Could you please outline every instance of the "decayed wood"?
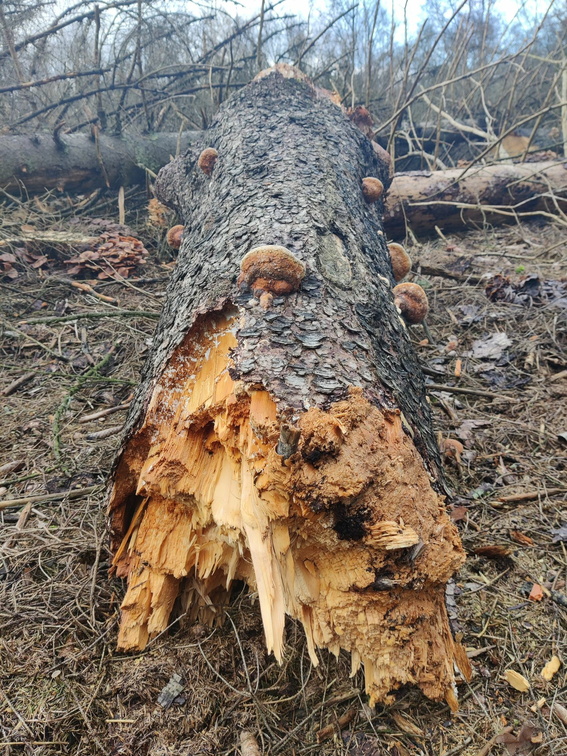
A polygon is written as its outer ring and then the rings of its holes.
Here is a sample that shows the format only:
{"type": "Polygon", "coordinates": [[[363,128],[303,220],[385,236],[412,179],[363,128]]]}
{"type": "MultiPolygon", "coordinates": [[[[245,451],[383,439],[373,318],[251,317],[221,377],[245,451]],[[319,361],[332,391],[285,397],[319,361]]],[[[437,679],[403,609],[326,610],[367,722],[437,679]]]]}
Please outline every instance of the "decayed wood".
{"type": "Polygon", "coordinates": [[[245,581],[258,595],[268,649],[281,661],[284,647],[286,614],[302,622],[313,664],[318,664],[317,648],[351,652],[353,673],[362,665],[371,702],[386,700],[400,684],[417,684],[429,697],[456,705],[453,665],[463,656],[450,634],[444,598],[445,584],[464,559],[457,532],[444,510],[439,457],[421,372],[391,291],[395,283],[381,223],[382,200],[370,205],[362,193],[362,179],[373,175],[387,185],[388,173],[367,139],[334,104],[294,70],[287,67],[268,72],[224,105],[202,146],[214,148],[219,156],[209,174],[198,168],[200,149],[169,165],[157,180],[158,195],[176,209],[186,225],[179,257],[139,390],[131,403],[124,443],[116,464],[109,506],[115,572],[128,579],[118,642],[121,649],[138,649],[167,627],[174,610],[205,623],[220,623],[234,580],[245,581]],[[273,262],[274,246],[268,248],[271,269],[262,275],[249,251],[263,245],[283,246],[297,263],[295,281],[273,262]]]}

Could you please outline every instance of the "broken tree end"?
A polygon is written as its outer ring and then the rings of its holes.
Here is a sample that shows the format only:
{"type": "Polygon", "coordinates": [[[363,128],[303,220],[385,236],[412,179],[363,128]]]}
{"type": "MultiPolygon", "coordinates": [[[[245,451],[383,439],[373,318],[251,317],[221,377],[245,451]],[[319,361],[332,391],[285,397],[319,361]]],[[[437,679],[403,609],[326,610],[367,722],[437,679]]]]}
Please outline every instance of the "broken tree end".
{"type": "Polygon", "coordinates": [[[428,697],[456,706],[453,665],[461,653],[451,636],[445,606],[445,584],[464,560],[459,538],[410,438],[404,432],[400,413],[376,408],[359,388],[351,387],[344,399],[324,408],[311,408],[299,416],[284,415],[269,392],[230,377],[230,352],[237,344],[238,314],[230,308],[201,317],[175,352],[154,389],[143,422],[123,450],[111,496],[110,515],[114,539],[114,569],[129,580],[123,604],[118,646],[125,650],[138,650],[168,626],[175,602],[191,619],[212,624],[221,622],[233,581],[241,580],[258,594],[268,650],[283,659],[285,614],[303,623],[312,662],[318,664],[316,648],[351,652],[353,674],[363,665],[370,702],[387,701],[392,691],[407,683],[417,684],[428,697]]]}

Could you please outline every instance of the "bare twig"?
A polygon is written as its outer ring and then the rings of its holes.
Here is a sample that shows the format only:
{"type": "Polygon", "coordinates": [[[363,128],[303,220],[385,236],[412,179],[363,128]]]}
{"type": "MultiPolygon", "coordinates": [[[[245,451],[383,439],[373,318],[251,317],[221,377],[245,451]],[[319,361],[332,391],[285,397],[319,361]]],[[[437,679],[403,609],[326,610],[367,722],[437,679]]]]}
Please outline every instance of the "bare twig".
{"type": "Polygon", "coordinates": [[[0,501],[0,510],[23,506],[29,503],[37,504],[60,500],[64,498],[76,499],[90,494],[101,488],[98,486],[91,486],[89,487],[69,490],[51,494],[32,495],[16,499],[6,500],[0,501]]]}

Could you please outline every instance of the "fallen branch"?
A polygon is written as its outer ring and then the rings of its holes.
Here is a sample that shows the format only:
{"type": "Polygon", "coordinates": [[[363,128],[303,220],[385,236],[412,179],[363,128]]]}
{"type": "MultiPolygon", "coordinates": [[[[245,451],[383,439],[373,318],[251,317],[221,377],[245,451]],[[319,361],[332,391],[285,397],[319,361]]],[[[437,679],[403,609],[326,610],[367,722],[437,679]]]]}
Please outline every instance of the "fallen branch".
{"type": "Polygon", "coordinates": [[[0,510],[23,506],[29,503],[38,504],[65,498],[73,499],[83,497],[101,488],[98,485],[88,487],[79,489],[72,489],[65,491],[50,494],[34,495],[16,499],[0,501],[0,510]]]}
{"type": "Polygon", "coordinates": [[[61,135],[56,141],[51,134],[20,135],[16,136],[6,135],[0,137],[0,186],[9,191],[19,190],[23,185],[28,193],[35,193],[54,188],[84,192],[92,188],[108,186],[112,188],[146,182],[146,168],[156,172],[179,151],[183,152],[199,137],[200,133],[187,131],[182,133],[163,133],[158,136],[145,136],[133,134],[116,137],[100,134],[95,141],[85,134],[61,135]]]}
{"type": "Polygon", "coordinates": [[[501,394],[497,394],[493,392],[486,391],[466,388],[462,387],[445,385],[440,384],[429,383],[425,385],[427,390],[442,391],[450,393],[456,393],[492,399],[500,399],[515,403],[521,401],[521,400],[501,394]]]}
{"type": "Polygon", "coordinates": [[[393,237],[405,235],[407,227],[416,233],[432,231],[436,225],[445,230],[465,225],[510,222],[526,214],[534,215],[544,213],[551,216],[559,214],[567,208],[567,161],[483,166],[465,173],[462,169],[431,172],[415,172],[395,175],[386,201],[385,214],[385,228],[388,234],[393,237]]]}
{"type": "Polygon", "coordinates": [[[86,438],[90,441],[98,440],[102,440],[117,434],[123,430],[124,425],[117,425],[94,432],[88,433],[86,438]]]}
{"type": "Polygon", "coordinates": [[[341,730],[355,718],[357,712],[357,708],[350,708],[349,710],[335,721],[327,725],[317,732],[317,742],[320,743],[336,735],[340,734],[341,730]]]}
{"type": "Polygon", "coordinates": [[[82,424],[90,422],[107,416],[117,412],[128,408],[130,404],[129,402],[115,406],[107,408],[82,417],[77,421],[82,424]]]}
{"type": "MultiPolygon", "coordinates": [[[[385,204],[384,225],[387,235],[393,238],[405,235],[407,227],[416,233],[429,232],[436,225],[444,229],[458,228],[464,225],[511,222],[527,213],[545,213],[552,217],[562,213],[567,206],[567,163],[563,161],[480,166],[474,168],[400,173],[394,177],[385,204]]],[[[155,173],[175,154],[204,139],[204,132],[192,131],[181,134],[163,133],[147,137],[128,135],[121,137],[98,136],[95,143],[83,133],[61,136],[63,148],[49,135],[15,136],[0,136],[0,186],[13,191],[23,186],[28,193],[41,192],[49,188],[84,191],[88,188],[106,186],[116,188],[146,181],[147,168],[155,173]]]]}
{"type": "Polygon", "coordinates": [[[38,318],[33,318],[18,322],[18,325],[49,324],[64,322],[70,322],[81,319],[92,319],[122,317],[143,317],[151,319],[158,319],[160,313],[148,311],[110,310],[107,312],[88,312],[78,313],[73,315],[38,318]]]}
{"type": "Polygon", "coordinates": [[[33,378],[35,377],[35,372],[28,372],[16,379],[4,389],[0,392],[2,396],[6,397],[16,392],[18,388],[22,386],[33,378]]]}
{"type": "Polygon", "coordinates": [[[505,496],[498,497],[498,501],[511,503],[512,502],[516,502],[529,501],[538,499],[542,496],[549,496],[567,493],[567,488],[552,488],[548,489],[533,491],[505,496]]]}

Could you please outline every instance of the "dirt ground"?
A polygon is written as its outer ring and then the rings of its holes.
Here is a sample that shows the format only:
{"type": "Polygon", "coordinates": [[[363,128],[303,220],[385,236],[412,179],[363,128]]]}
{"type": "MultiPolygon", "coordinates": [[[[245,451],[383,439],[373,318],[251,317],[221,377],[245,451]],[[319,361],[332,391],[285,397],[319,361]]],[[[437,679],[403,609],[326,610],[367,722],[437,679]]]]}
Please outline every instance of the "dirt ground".
{"type": "MultiPolygon", "coordinates": [[[[415,261],[413,279],[427,288],[431,306],[428,342],[420,325],[412,333],[428,377],[436,427],[443,439],[458,439],[464,446],[460,461],[448,449],[445,468],[454,494],[450,506],[469,558],[447,593],[454,631],[461,634],[474,670],[471,683],[459,682],[460,711],[455,715],[409,688],[398,692],[393,706],[367,708],[361,674],[349,680],[350,658],[320,653],[320,667],[311,666],[299,626],[288,621],[286,662],[281,667],[265,652],[259,608],[251,592],[237,590],[222,629],[183,625],[182,618],[140,654],[123,655],[115,647],[123,582],[108,577],[109,556],[105,526],[105,485],[126,409],[89,420],[89,414],[126,405],[137,383],[171,269],[171,258],[162,241],[163,231],[147,228],[144,206],[127,196],[128,219],[150,252],[147,263],[128,280],[104,280],[96,290],[116,301],[108,302],[73,286],[62,245],[13,264],[17,277],[0,277],[0,391],[7,391],[0,403],[0,754],[163,755],[240,754],[240,731],[252,731],[263,754],[349,754],[353,756],[497,756],[501,754],[567,756],[567,686],[565,665],[547,682],[540,673],[554,655],[563,656],[567,612],[566,409],[565,319],[567,291],[558,281],[565,272],[567,228],[541,224],[471,231],[407,245],[415,261]],[[175,673],[183,688],[168,709],[158,703],[158,695],[175,673]],[[50,500],[24,501],[28,496],[55,494],[50,500]]],[[[40,229],[43,209],[33,203],[2,209],[0,235],[3,239],[25,223],[40,229]]],[[[116,220],[116,204],[97,203],[96,213],[116,220]]],[[[55,208],[65,229],[65,205],[55,208]]]]}

